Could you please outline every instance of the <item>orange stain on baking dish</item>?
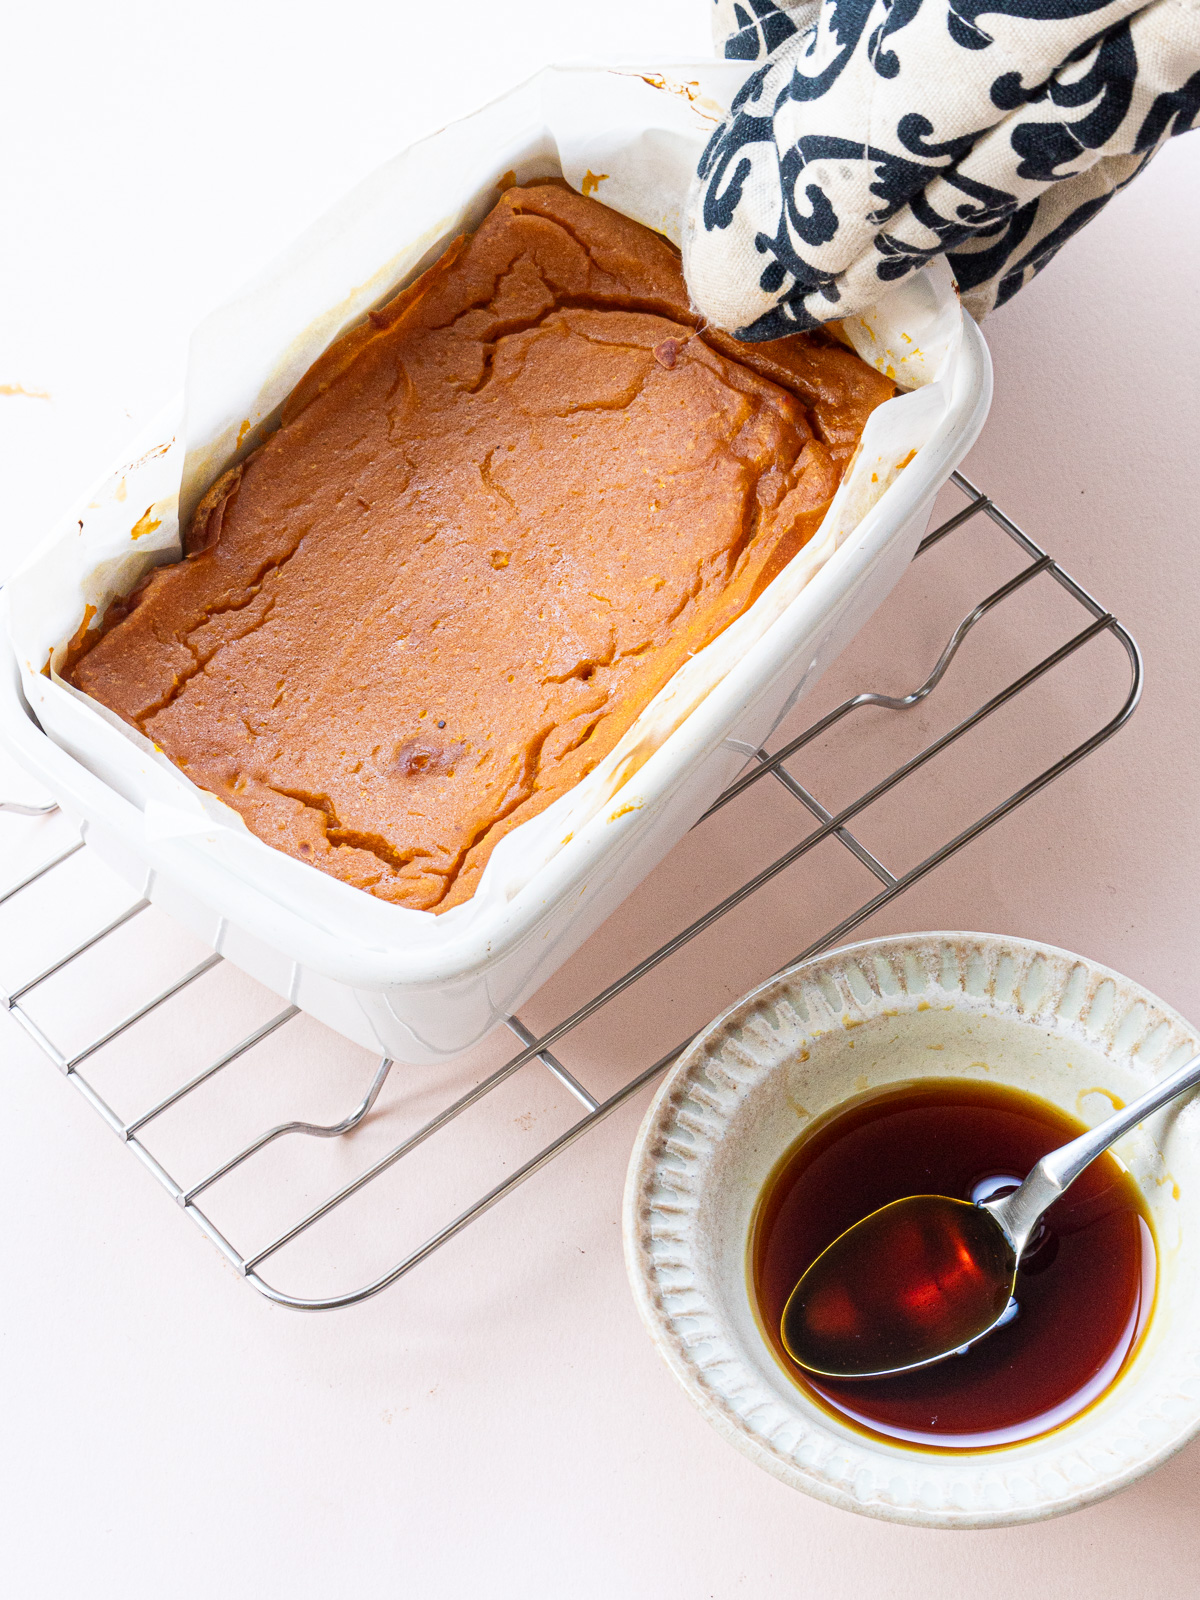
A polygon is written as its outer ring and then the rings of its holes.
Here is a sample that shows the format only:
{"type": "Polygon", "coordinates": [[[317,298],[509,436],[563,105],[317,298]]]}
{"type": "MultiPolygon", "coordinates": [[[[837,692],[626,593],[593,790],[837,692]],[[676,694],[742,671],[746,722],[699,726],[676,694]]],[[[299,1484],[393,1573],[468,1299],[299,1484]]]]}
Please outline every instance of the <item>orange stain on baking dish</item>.
{"type": "Polygon", "coordinates": [[[19,383],[0,384],[0,396],[31,398],[45,400],[51,400],[50,393],[41,389],[29,388],[19,383]]]}
{"type": "Polygon", "coordinates": [[[166,453],[171,447],[174,442],[174,436],[167,441],[149,450],[131,464],[125,470],[132,473],[151,460],[166,453]]]}
{"type": "Polygon", "coordinates": [[[236,447],[240,448],[251,429],[252,424],[248,418],[241,423],[237,437],[236,447]]]}
{"type": "Polygon", "coordinates": [[[644,83],[655,89],[681,97],[694,109],[713,120],[720,120],[724,113],[721,106],[701,93],[701,87],[698,80],[690,80],[679,82],[673,82],[660,73],[637,74],[644,83]]]}
{"type": "Polygon", "coordinates": [[[151,517],[154,507],[152,503],[134,525],[131,531],[131,539],[136,540],[142,536],[151,533],[161,526],[161,519],[155,519],[151,517]]]}

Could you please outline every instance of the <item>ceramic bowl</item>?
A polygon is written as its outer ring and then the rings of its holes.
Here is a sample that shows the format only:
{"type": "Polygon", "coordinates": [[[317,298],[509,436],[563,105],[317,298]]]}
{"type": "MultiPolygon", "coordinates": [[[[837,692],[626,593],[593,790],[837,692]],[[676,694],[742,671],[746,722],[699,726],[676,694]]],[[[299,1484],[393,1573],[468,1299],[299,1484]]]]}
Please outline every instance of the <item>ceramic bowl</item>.
{"type": "Polygon", "coordinates": [[[1200,1098],[1164,1110],[1114,1147],[1145,1196],[1157,1237],[1159,1268],[1155,1307],[1140,1346],[1113,1386],[1088,1410],[1050,1434],[1003,1448],[951,1453],[878,1442],[836,1421],[793,1384],[760,1332],[751,1304],[746,1266],[755,1201],[778,1159],[812,1121],[871,1088],[928,1077],[972,1078],[1027,1090],[1093,1125],[1200,1048],[1193,1028],[1141,986],[1082,957],[1019,939],[964,933],[926,933],[860,943],[790,969],[744,997],[702,1033],[670,1072],[646,1115],[632,1154],[623,1211],[626,1261],[638,1308],[662,1357],[696,1405],[723,1436],[783,1482],[841,1508],[893,1521],[935,1527],[985,1527],[1033,1521],[1077,1509],[1129,1484],[1165,1460],[1200,1428],[1200,1098]]]}

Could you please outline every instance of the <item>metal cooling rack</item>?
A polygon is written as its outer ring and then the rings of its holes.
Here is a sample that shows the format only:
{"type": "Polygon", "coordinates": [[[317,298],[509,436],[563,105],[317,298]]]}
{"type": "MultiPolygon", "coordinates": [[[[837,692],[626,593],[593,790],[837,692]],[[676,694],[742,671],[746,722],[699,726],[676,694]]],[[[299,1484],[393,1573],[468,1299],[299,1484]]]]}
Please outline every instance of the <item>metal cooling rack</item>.
{"type": "MultiPolygon", "coordinates": [[[[551,1051],[553,1046],[823,841],[834,837],[877,878],[880,888],[794,957],[803,960],[836,945],[875,913],[1101,745],[1129,719],[1139,699],[1142,671],[1138,646],[1119,622],[977,488],[956,472],[951,480],[969,502],[923,540],[918,557],[968,520],[984,515],[1008,535],[1025,559],[1019,571],[978,603],[957,626],[926,681],[901,698],[866,691],[851,697],[773,753],[745,748],[750,768],[721,795],[705,817],[732,803],[769,775],[800,805],[799,819],[817,822],[780,856],[545,1033],[535,1036],[515,1015],[506,1021],[522,1048],[497,1069],[256,1251],[246,1254],[217,1228],[201,1204],[202,1197],[285,1135],[341,1139],[366,1120],[393,1064],[381,1059],[365,1097],[342,1121],[326,1125],[294,1120],[271,1127],[189,1186],[182,1185],[152,1152],[155,1120],[217,1074],[227,1072],[299,1013],[288,1005],[177,1089],[127,1122],[117,1115],[80,1069],[98,1052],[171,1000],[223,959],[213,953],[81,1049],[68,1055],[39,1027],[22,1004],[31,993],[148,908],[144,897],[2,999],[9,1013],[91,1104],[250,1285],[271,1300],[301,1309],[326,1309],[362,1301],[397,1281],[662,1074],[690,1040],[685,1040],[628,1079],[616,1092],[597,1100],[551,1051]],[[351,1292],[309,1297],[287,1294],[263,1276],[270,1258],[453,1122],[526,1065],[536,1060],[578,1101],[583,1113],[564,1131],[383,1273],[351,1292]],[[1131,682],[1122,706],[1109,721],[911,868],[895,874],[849,829],[853,819],[956,741],[1106,632],[1118,640],[1127,654],[1131,682]],[[965,638],[980,620],[1043,573],[1054,579],[1088,616],[1087,625],[837,812],[832,814],[784,765],[839,721],[868,706],[902,714],[926,700],[940,684],[965,638]]],[[[58,869],[84,845],[82,837],[0,894],[1,905],[58,869]]],[[[55,810],[7,801],[0,810],[28,815],[55,810]]]]}

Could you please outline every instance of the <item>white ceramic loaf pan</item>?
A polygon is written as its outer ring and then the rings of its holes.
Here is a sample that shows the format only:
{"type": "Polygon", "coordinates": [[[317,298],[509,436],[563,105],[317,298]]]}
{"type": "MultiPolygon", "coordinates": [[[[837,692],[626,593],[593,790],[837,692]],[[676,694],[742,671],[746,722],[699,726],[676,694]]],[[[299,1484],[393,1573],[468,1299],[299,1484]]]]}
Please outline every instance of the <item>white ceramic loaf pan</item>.
{"type": "MultiPolygon", "coordinates": [[[[282,400],[320,349],[434,258],[449,238],[487,212],[501,177],[609,175],[598,197],[676,237],[688,172],[743,68],[711,63],[697,69],[551,69],[483,111],[412,148],[350,196],[232,305],[208,320],[194,339],[186,402],[161,419],[93,493],[59,522],[7,586],[0,652],[0,738],[79,821],[89,845],[137,889],[250,974],[350,1038],[404,1061],[429,1061],[467,1048],[538,988],[666,854],[743,765],[745,745],[760,745],[887,595],[915,552],[937,493],[980,431],[991,394],[990,360],[978,329],[964,317],[916,393],[879,409],[858,476],[844,486],[824,529],[738,624],[673,679],[598,776],[502,842],[473,901],[440,916],[390,906],[272,850],[115,719],[44,670],[82,621],[84,608],[128,588],[147,564],[177,556],[179,519],[215,474],[262,438],[282,400]]],[[[934,273],[910,291],[927,328],[947,328],[948,285],[934,273]]],[[[867,322],[861,347],[877,355],[885,319],[867,322]]]]}

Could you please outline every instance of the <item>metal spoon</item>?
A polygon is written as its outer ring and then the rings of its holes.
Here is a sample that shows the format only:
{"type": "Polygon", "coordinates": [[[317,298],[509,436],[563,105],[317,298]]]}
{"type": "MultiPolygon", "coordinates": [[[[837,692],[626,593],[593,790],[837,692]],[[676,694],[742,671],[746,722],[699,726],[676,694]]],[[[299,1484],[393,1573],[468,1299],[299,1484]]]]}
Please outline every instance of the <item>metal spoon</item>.
{"type": "Polygon", "coordinates": [[[816,1375],[845,1379],[884,1377],[921,1368],[963,1352],[1017,1314],[1013,1294],[1018,1264],[1045,1211],[1101,1153],[1144,1119],[1200,1082],[1200,1058],[1198,1054],[1124,1109],[1041,1159],[1014,1192],[980,1204],[935,1195],[909,1196],[873,1212],[837,1237],[803,1274],[784,1306],[780,1330],[785,1350],[797,1364],[816,1375]]]}

